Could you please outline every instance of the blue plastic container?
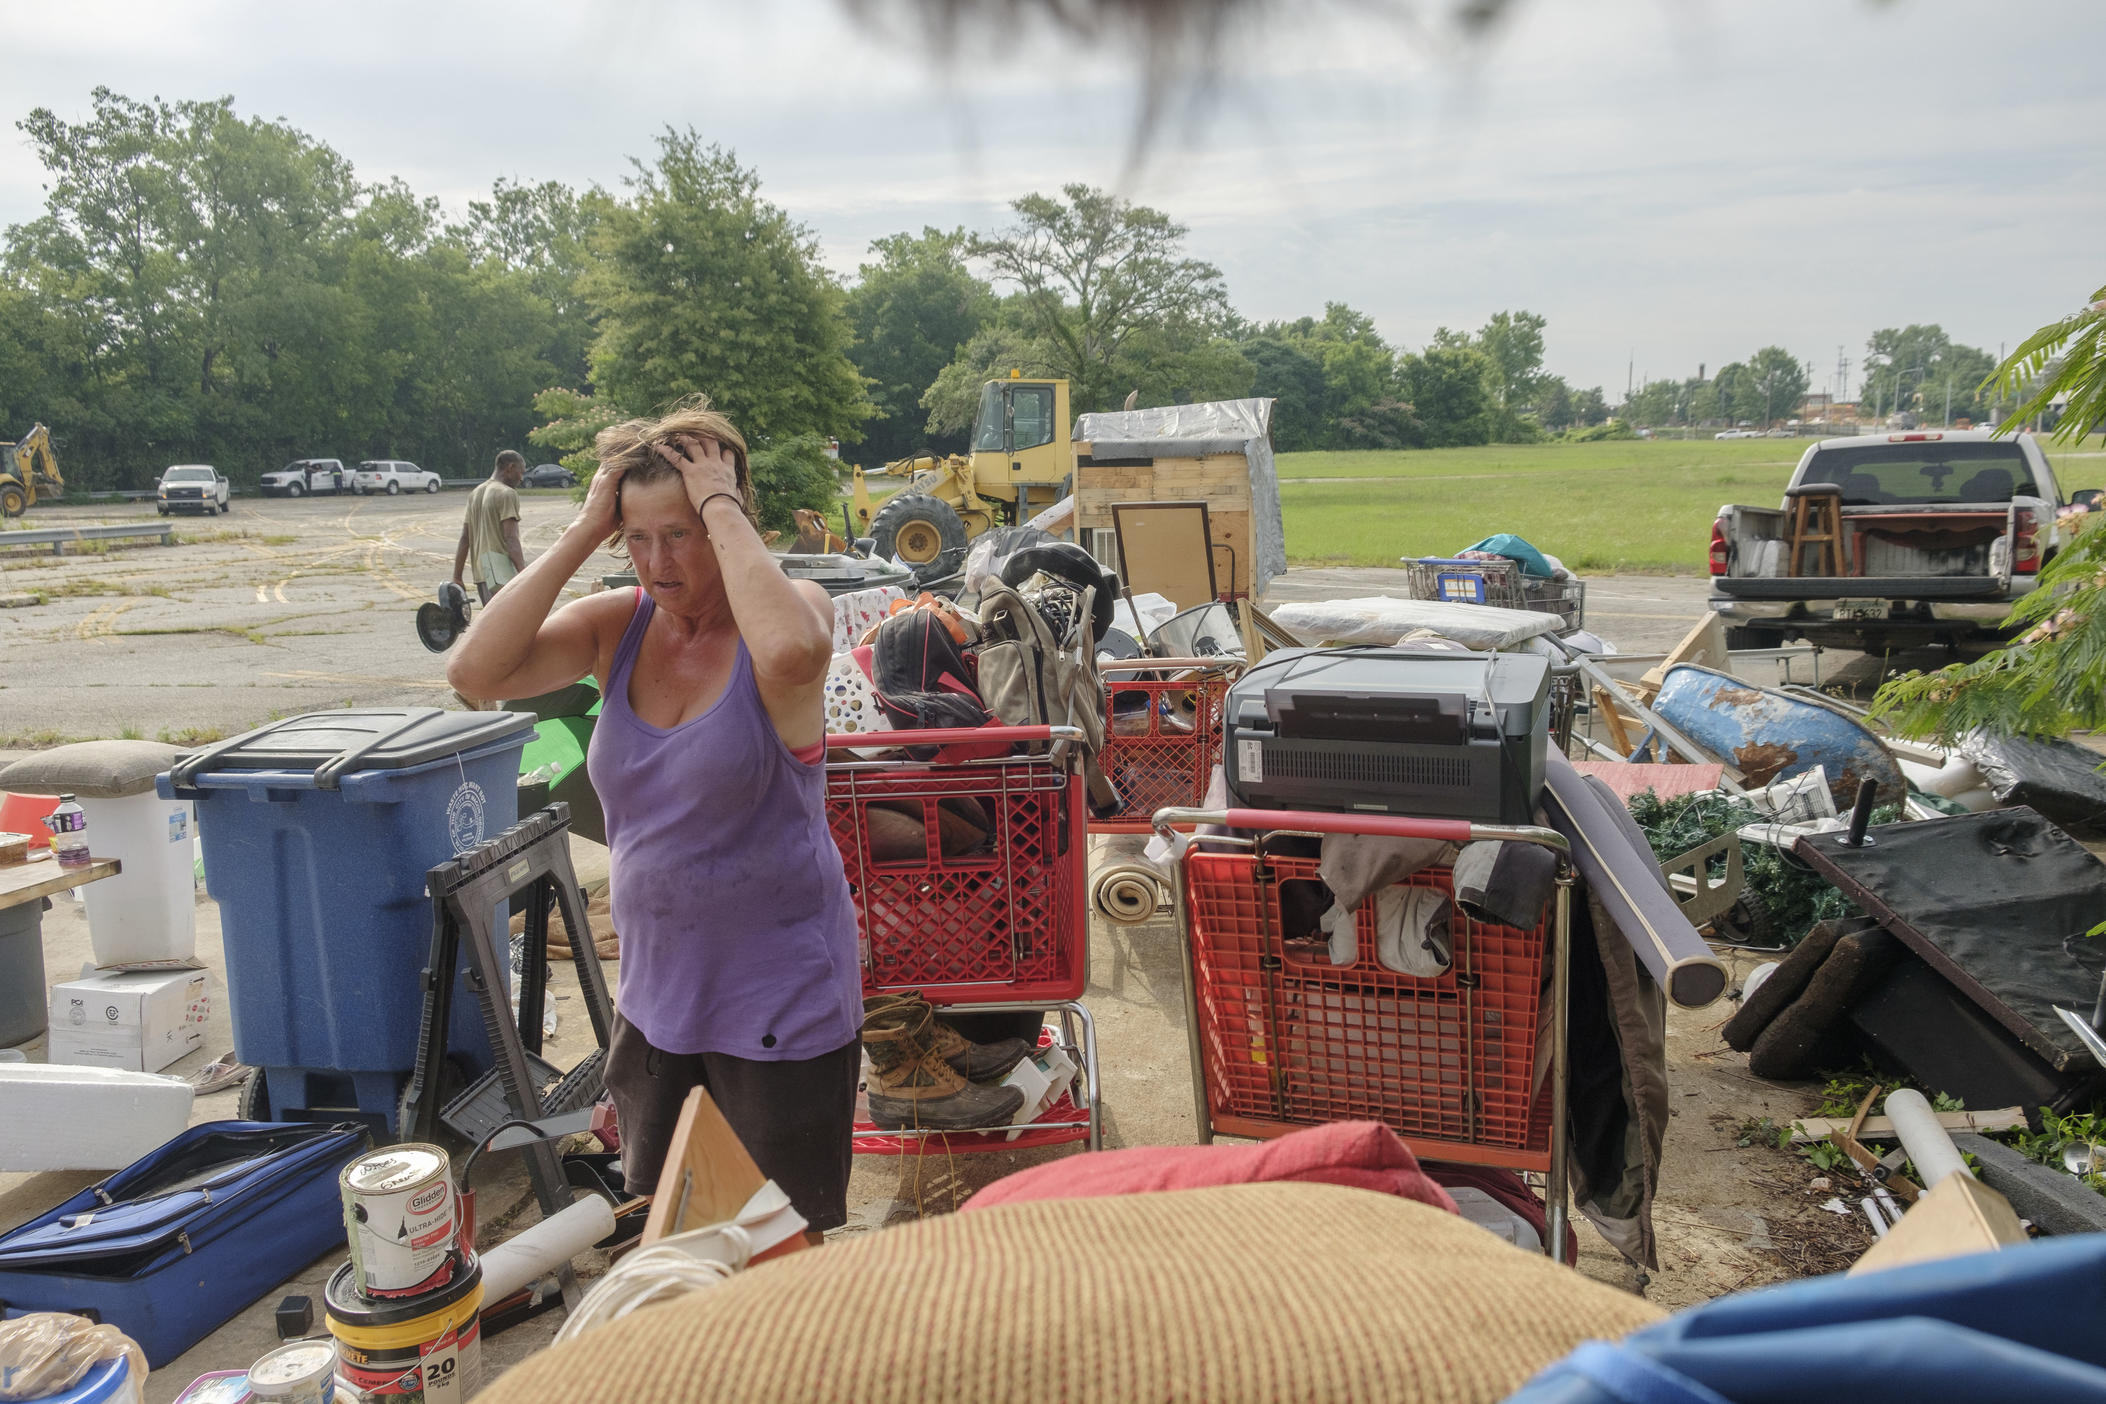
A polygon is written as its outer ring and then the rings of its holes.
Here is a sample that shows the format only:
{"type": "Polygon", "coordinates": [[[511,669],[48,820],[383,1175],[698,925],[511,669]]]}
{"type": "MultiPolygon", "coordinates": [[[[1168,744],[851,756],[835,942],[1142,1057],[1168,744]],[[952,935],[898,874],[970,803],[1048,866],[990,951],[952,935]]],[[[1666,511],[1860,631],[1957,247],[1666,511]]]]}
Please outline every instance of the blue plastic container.
{"type": "MultiPolygon", "coordinates": [[[[161,796],[195,799],[208,892],[219,903],[235,1055],[264,1071],[246,1109],[280,1115],[351,1106],[393,1119],[403,1082],[416,1061],[422,997],[419,977],[429,952],[433,921],[426,872],[516,823],[519,756],[533,734],[533,717],[516,713],[374,708],[309,714],[265,727],[183,758],[156,782],[161,796]]],[[[493,1058],[475,999],[455,998],[448,1042],[461,1072],[471,1077],[489,1069],[493,1058]]]]}

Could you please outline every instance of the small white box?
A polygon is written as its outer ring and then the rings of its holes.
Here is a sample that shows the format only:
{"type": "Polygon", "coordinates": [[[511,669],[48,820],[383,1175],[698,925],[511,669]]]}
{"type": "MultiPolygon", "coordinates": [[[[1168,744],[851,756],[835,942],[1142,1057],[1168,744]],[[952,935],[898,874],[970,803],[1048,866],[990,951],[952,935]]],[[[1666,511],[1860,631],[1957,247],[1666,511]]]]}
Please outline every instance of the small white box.
{"type": "Polygon", "coordinates": [[[201,1044],[209,1008],[205,975],[195,970],[93,973],[52,987],[47,1058],[51,1062],[155,1073],[201,1044]]]}

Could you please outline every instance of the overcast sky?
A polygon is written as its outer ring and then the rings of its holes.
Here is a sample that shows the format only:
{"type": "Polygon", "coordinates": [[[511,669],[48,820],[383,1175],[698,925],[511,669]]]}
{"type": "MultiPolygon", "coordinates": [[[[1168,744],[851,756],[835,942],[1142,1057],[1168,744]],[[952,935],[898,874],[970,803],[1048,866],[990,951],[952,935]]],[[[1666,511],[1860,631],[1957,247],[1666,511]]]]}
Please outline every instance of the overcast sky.
{"type": "MultiPolygon", "coordinates": [[[[1415,348],[1440,324],[1471,328],[1502,307],[1547,315],[1549,367],[1581,385],[1678,376],[1780,343],[1832,382],[1839,344],[1855,369],[1870,329],[1929,320],[1992,352],[2075,306],[2106,278],[2106,5],[2096,0],[1759,0],[1527,0],[1488,42],[1461,46],[1441,22],[1448,0],[1410,23],[1385,4],[1283,0],[1290,21],[1240,32],[1203,85],[1203,105],[1180,109],[1125,192],[1189,224],[1191,251],[1221,267],[1238,310],[1259,320],[1315,313],[1330,299],[1367,311],[1391,340],[1415,348]]],[[[11,55],[0,111],[10,126],[35,105],[80,118],[97,84],[137,97],[234,97],[241,112],[286,120],[348,155],[367,181],[398,175],[457,210],[498,176],[613,185],[667,124],[694,127],[759,171],[766,193],[813,229],[832,264],[849,277],[872,237],[925,225],[998,226],[1009,198],[1073,181],[1113,185],[1125,176],[1138,77],[1116,45],[1090,50],[1030,28],[935,60],[915,41],[859,23],[835,0],[424,0],[315,5],[219,0],[19,0],[0,11],[0,49],[11,55]]],[[[18,132],[0,143],[0,223],[35,215],[42,173],[18,132]]]]}

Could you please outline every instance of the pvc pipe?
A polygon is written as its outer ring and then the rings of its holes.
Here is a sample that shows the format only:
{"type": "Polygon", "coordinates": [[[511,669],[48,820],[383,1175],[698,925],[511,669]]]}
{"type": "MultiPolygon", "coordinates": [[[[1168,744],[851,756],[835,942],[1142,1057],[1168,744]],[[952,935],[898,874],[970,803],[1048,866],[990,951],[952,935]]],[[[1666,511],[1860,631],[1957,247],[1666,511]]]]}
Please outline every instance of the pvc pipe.
{"type": "Polygon", "coordinates": [[[616,1226],[611,1204],[602,1197],[594,1193],[481,1255],[484,1299],[493,1304],[568,1263],[579,1253],[612,1234],[616,1226]]]}
{"type": "Polygon", "coordinates": [[[1896,1135],[1914,1164],[1927,1191],[1954,1173],[1967,1173],[1963,1159],[1924,1096],[1911,1088],[1895,1091],[1886,1100],[1883,1108],[1893,1124],[1896,1135]]]}

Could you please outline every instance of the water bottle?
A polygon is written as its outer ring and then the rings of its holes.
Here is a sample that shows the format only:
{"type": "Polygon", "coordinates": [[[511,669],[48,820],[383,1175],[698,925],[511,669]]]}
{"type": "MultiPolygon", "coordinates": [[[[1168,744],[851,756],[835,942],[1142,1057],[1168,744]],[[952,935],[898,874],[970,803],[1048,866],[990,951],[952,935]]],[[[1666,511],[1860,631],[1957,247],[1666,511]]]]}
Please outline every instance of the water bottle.
{"type": "Polygon", "coordinates": [[[45,823],[52,833],[51,848],[59,865],[66,868],[87,867],[91,861],[85,814],[73,795],[62,795],[59,807],[45,818],[45,823]]]}

